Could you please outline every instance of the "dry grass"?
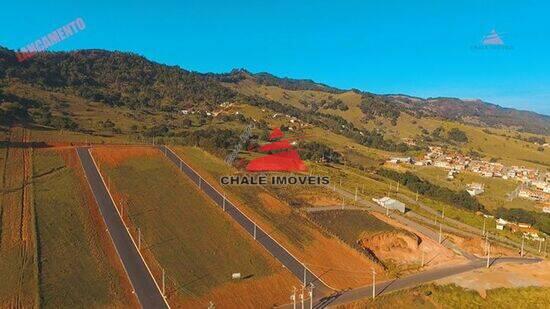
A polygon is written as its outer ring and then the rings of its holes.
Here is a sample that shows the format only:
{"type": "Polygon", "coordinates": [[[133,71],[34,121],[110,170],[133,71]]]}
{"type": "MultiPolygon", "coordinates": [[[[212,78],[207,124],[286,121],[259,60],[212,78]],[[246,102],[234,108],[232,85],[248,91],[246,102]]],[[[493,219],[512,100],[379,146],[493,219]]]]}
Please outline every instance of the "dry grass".
{"type": "Polygon", "coordinates": [[[233,221],[229,218],[202,193],[172,164],[162,157],[158,149],[133,149],[121,148],[121,155],[116,147],[93,149],[93,155],[99,163],[103,174],[111,179],[110,189],[117,200],[124,199],[125,209],[125,220],[133,232],[139,226],[143,241],[143,252],[156,278],[160,279],[161,268],[165,268],[167,276],[169,301],[176,306],[193,307],[205,307],[211,301],[224,307],[256,307],[285,302],[292,285],[298,285],[298,281],[262,248],[256,243],[233,221]],[[240,272],[245,276],[252,275],[249,279],[238,281],[231,281],[231,272],[240,272]]]}
{"type": "MultiPolygon", "coordinates": [[[[29,307],[38,306],[38,296],[36,238],[31,180],[32,170],[32,149],[21,147],[10,147],[7,151],[4,168],[2,189],[0,251],[0,276],[3,282],[0,286],[0,307],[29,307]]],[[[12,128],[10,136],[10,142],[25,143],[29,138],[29,132],[21,128],[12,128]]]]}
{"type": "Polygon", "coordinates": [[[269,188],[244,187],[222,187],[217,180],[220,175],[235,173],[224,162],[197,148],[187,147],[174,147],[175,151],[215,187],[222,192],[226,192],[229,199],[238,205],[240,209],[257,222],[265,230],[271,232],[271,236],[283,244],[293,254],[306,264],[316,275],[320,277],[329,285],[338,289],[368,285],[371,281],[371,276],[363,270],[378,266],[355,250],[321,231],[305,217],[292,211],[292,207],[280,200],[274,212],[274,206],[265,204],[267,194],[273,196],[267,200],[271,201],[275,198],[269,188]],[[262,200],[257,196],[263,196],[262,200]]]}
{"type": "Polygon", "coordinates": [[[39,275],[41,306],[52,308],[83,306],[90,307],[114,307],[119,308],[137,305],[136,299],[131,293],[131,288],[112,245],[108,241],[105,226],[99,217],[98,208],[84,179],[84,175],[74,149],[52,150],[48,148],[35,151],[35,204],[37,216],[37,228],[40,239],[39,248],[40,256],[39,275]],[[67,269],[79,270],[67,272],[67,269]]]}

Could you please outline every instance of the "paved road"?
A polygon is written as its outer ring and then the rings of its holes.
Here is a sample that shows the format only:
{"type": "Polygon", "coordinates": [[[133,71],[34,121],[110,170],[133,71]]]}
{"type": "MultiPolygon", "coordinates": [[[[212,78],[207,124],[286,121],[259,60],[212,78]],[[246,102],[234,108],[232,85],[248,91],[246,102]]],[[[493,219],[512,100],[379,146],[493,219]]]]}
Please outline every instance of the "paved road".
{"type": "Polygon", "coordinates": [[[96,200],[112,241],[128,276],[141,306],[146,309],[153,308],[169,308],[153,279],[139,253],[135,245],[132,241],[120,217],[92,158],[88,148],[82,147],[78,147],[77,152],[85,172],[86,177],[96,200]]]}
{"type": "MultiPolygon", "coordinates": [[[[406,277],[383,282],[376,284],[375,292],[377,296],[386,293],[406,288],[417,286],[422,284],[479,268],[486,267],[486,260],[475,260],[465,264],[427,271],[406,277]]],[[[370,297],[372,297],[372,285],[367,286],[351,290],[343,293],[336,297],[329,297],[322,303],[323,307],[347,303],[370,297]]],[[[540,262],[542,259],[512,258],[497,258],[490,261],[491,265],[507,262],[523,263],[523,264],[540,262]]]]}
{"type": "Polygon", "coordinates": [[[264,231],[242,212],[196,172],[169,148],[165,146],[158,146],[170,161],[177,165],[180,170],[184,173],[217,205],[222,208],[253,237],[256,233],[255,239],[288,269],[302,282],[304,281],[304,273],[305,271],[306,285],[314,284],[316,293],[322,295],[326,295],[334,292],[325,283],[311,272],[296,258],[264,231]]]}

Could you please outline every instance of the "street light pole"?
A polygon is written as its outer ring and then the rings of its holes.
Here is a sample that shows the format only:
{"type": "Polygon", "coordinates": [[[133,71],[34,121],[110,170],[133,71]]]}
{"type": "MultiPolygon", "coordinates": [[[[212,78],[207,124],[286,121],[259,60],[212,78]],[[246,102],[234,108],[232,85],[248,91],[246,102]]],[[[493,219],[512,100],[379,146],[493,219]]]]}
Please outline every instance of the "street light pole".
{"type": "Polygon", "coordinates": [[[487,248],[487,261],[486,268],[489,268],[490,264],[490,242],[487,248]]]}
{"type": "Polygon", "coordinates": [[[293,287],[293,291],[291,296],[290,299],[292,300],[293,304],[293,309],[296,309],[296,287],[293,287]]]}
{"type": "Polygon", "coordinates": [[[440,222],[439,237],[439,244],[443,243],[442,242],[442,223],[440,222]]]}
{"type": "Polygon", "coordinates": [[[373,281],[372,288],[372,297],[374,301],[376,294],[376,289],[375,285],[376,285],[375,277],[376,273],[374,268],[372,268],[373,281]]]}
{"type": "Polygon", "coordinates": [[[520,256],[523,257],[524,253],[524,240],[525,238],[523,234],[522,233],[522,238],[521,251],[520,256]]]}
{"type": "Polygon", "coordinates": [[[304,306],[304,287],[302,287],[302,290],[300,294],[301,302],[301,309],[305,309],[304,306]]]}
{"type": "Polygon", "coordinates": [[[309,296],[310,298],[310,309],[313,309],[313,292],[314,286],[311,282],[310,284],[309,296]]]}

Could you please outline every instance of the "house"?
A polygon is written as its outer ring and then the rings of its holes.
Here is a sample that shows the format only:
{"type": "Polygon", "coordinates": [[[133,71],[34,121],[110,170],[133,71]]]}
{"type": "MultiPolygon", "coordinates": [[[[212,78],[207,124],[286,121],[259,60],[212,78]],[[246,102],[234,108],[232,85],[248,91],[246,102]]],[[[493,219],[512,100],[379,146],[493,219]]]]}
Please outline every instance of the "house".
{"type": "Polygon", "coordinates": [[[510,223],[508,221],[501,218],[498,218],[496,221],[497,224],[500,225],[506,225],[510,223]]]}
{"type": "Polygon", "coordinates": [[[405,213],[405,204],[401,202],[391,198],[387,197],[383,197],[378,199],[377,198],[373,198],[372,200],[381,206],[388,209],[397,210],[401,212],[401,213],[405,213]]]}
{"type": "Polygon", "coordinates": [[[546,213],[550,213],[550,207],[543,207],[543,212],[546,213]]]}
{"type": "Polygon", "coordinates": [[[484,185],[479,183],[470,183],[472,184],[468,184],[466,190],[471,196],[475,196],[480,194],[484,192],[484,185]]]}
{"type": "Polygon", "coordinates": [[[390,163],[400,164],[398,163],[409,163],[409,164],[413,162],[412,158],[410,157],[394,157],[389,160],[390,163]]]}

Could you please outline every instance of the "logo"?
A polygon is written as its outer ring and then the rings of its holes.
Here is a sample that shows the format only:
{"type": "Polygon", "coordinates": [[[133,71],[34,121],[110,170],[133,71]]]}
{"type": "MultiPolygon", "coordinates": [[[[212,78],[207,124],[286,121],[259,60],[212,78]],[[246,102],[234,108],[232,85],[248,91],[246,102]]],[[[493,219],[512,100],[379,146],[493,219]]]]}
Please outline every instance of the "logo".
{"type": "Polygon", "coordinates": [[[82,18],[76,18],[76,19],[44,36],[40,38],[35,41],[28,44],[17,52],[16,51],[16,55],[18,62],[22,62],[34,56],[37,52],[42,52],[59,43],[64,40],[65,40],[78,33],[86,28],[86,24],[82,18]]]}
{"type": "Polygon", "coordinates": [[[293,142],[283,138],[284,134],[280,128],[274,128],[271,132],[268,138],[271,143],[259,147],[259,151],[263,153],[268,153],[267,155],[251,160],[246,167],[247,172],[302,172],[307,171],[307,167],[303,161],[302,161],[298,152],[293,146],[293,142]]]}
{"type": "MultiPolygon", "coordinates": [[[[253,159],[244,166],[244,170],[250,174],[225,176],[220,177],[220,183],[223,185],[330,185],[330,180],[328,176],[308,175],[286,175],[283,173],[301,173],[307,171],[307,166],[300,157],[299,153],[295,146],[297,142],[290,139],[285,139],[284,134],[280,128],[274,128],[267,137],[268,143],[263,145],[258,145],[248,150],[253,150],[264,155],[253,159]],[[267,173],[273,173],[268,176],[267,173]]],[[[240,143],[225,161],[228,162],[233,162],[240,149],[244,146],[240,143]]],[[[247,138],[251,136],[250,129],[247,129],[243,135],[247,138]]]]}
{"type": "Polygon", "coordinates": [[[472,46],[472,49],[476,49],[478,50],[482,49],[486,50],[491,49],[491,50],[496,49],[503,49],[508,50],[513,49],[513,47],[505,44],[503,39],[502,38],[502,34],[497,33],[497,31],[493,29],[491,32],[483,37],[480,45],[476,45],[472,46]]]}

